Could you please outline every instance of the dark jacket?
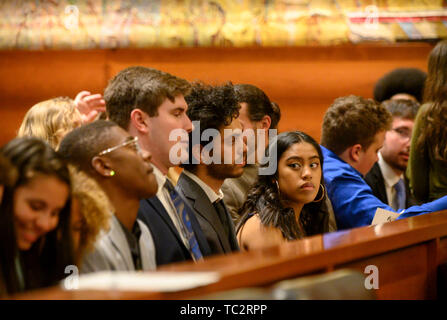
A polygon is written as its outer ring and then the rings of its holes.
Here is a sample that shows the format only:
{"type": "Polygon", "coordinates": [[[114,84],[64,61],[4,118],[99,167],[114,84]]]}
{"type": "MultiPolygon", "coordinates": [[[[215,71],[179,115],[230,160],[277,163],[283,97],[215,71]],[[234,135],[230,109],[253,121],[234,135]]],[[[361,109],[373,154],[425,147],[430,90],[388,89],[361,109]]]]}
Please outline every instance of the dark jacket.
{"type": "Polygon", "coordinates": [[[190,205],[194,209],[196,217],[199,222],[202,229],[211,248],[212,254],[230,253],[234,251],[238,251],[239,247],[237,241],[233,222],[227,208],[225,207],[227,220],[230,232],[228,238],[225,234],[224,227],[215,208],[204,191],[199,185],[186,175],[182,173],[179,178],[176,188],[180,194],[186,198],[190,205]]]}
{"type": "MultiPolygon", "coordinates": [[[[385,203],[390,203],[388,200],[386,191],[384,178],[379,165],[377,161],[372,168],[367,174],[364,179],[371,188],[375,196],[385,203]]],[[[407,208],[419,204],[413,196],[411,195],[407,179],[405,179],[405,183],[406,201],[405,208],[407,208]]]]}
{"type": "MultiPolygon", "coordinates": [[[[188,260],[192,260],[191,254],[183,242],[169,215],[158,198],[156,196],[140,201],[140,206],[138,214],[138,218],[147,225],[152,235],[154,241],[156,254],[156,260],[157,266],[170,263],[188,260]]],[[[194,215],[193,211],[188,205],[186,200],[185,205],[189,212],[189,215],[194,232],[203,256],[207,256],[211,254],[209,246],[197,220],[194,215]]]]}

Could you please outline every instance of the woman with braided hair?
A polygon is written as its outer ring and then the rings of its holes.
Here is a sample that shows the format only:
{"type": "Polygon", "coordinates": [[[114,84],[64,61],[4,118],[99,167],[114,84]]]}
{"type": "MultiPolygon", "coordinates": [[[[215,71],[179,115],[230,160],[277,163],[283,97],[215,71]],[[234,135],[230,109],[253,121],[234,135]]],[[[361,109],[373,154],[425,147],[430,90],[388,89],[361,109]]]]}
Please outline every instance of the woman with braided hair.
{"type": "Polygon", "coordinates": [[[323,158],[321,150],[317,142],[311,136],[299,131],[281,133],[270,145],[268,152],[269,161],[277,161],[277,167],[275,173],[271,175],[259,175],[257,182],[248,193],[246,201],[240,211],[241,218],[237,226],[238,239],[241,249],[247,250],[275,245],[288,241],[299,239],[304,237],[336,230],[332,207],[325,190],[322,172],[323,158]],[[273,155],[276,149],[276,157],[273,155]]]}

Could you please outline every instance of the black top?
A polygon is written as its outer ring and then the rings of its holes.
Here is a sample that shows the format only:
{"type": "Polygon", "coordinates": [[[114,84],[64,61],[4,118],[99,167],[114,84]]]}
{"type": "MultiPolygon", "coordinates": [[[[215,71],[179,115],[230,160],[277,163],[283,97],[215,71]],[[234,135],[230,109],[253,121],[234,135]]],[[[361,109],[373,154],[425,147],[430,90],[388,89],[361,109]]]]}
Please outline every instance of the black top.
{"type": "Polygon", "coordinates": [[[120,221],[120,225],[125,235],[131,252],[132,258],[135,268],[135,270],[142,270],[141,254],[140,249],[139,242],[141,234],[141,230],[137,221],[135,221],[134,225],[131,233],[120,221]]]}

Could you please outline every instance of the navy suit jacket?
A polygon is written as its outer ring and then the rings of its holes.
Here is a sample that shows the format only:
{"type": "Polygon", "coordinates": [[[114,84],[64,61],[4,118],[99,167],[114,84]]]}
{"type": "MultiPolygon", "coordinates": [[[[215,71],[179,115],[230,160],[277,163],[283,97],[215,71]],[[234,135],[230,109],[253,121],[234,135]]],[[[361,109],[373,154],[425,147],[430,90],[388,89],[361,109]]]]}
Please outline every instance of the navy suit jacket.
{"type": "MultiPolygon", "coordinates": [[[[160,201],[155,195],[154,197],[140,201],[140,206],[138,214],[138,218],[147,225],[152,235],[154,242],[156,254],[156,260],[157,266],[181,261],[192,260],[191,254],[184,244],[169,215],[160,201]]],[[[193,229],[203,256],[207,256],[211,254],[211,250],[196,218],[192,209],[188,206],[187,201],[184,201],[190,217],[191,223],[193,229]]]]}

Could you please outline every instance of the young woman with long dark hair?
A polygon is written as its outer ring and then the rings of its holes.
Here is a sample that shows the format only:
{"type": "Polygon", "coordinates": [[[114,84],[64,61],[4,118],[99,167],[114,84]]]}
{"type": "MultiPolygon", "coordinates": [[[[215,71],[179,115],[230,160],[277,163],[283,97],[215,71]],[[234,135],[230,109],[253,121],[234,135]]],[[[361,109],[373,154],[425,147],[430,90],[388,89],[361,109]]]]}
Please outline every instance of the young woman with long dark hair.
{"type": "Polygon", "coordinates": [[[269,147],[269,161],[277,161],[277,168],[273,175],[259,175],[257,182],[248,193],[247,199],[240,211],[242,217],[237,226],[238,238],[240,247],[245,250],[278,244],[316,234],[332,231],[336,229],[332,208],[325,189],[322,172],[323,158],[320,146],[311,136],[299,131],[280,133],[269,147]],[[276,157],[273,156],[273,150],[276,150],[276,157]]]}

